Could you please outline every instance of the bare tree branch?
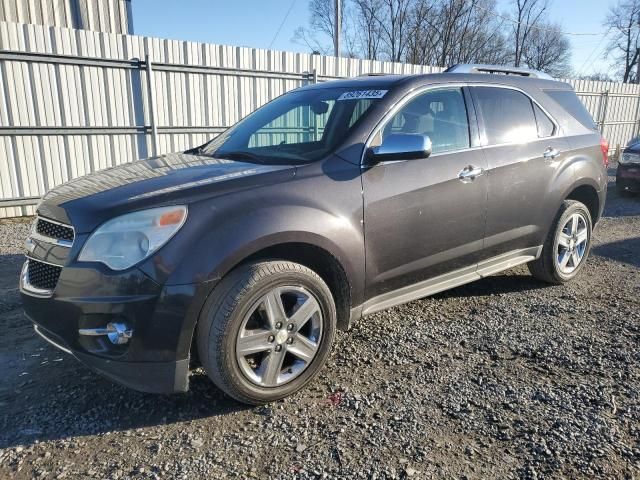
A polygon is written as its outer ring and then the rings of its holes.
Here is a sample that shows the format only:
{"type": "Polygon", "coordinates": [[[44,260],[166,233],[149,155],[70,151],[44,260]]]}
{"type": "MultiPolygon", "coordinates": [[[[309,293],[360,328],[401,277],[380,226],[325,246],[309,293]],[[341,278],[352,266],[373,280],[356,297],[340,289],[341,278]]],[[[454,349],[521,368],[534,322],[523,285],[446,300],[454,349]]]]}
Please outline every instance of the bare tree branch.
{"type": "Polygon", "coordinates": [[[622,64],[622,67],[620,72],[623,82],[627,83],[631,82],[640,83],[640,77],[638,74],[638,66],[640,42],[640,0],[621,0],[611,8],[609,13],[604,22],[604,26],[612,32],[613,36],[605,52],[605,58],[613,57],[616,66],[622,64]]]}

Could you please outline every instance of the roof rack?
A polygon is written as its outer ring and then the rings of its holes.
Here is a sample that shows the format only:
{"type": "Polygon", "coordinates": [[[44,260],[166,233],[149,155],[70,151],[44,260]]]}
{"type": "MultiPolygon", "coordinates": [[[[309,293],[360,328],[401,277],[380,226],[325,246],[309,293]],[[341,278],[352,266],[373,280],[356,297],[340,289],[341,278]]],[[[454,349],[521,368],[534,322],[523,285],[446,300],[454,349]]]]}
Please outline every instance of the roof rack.
{"type": "Polygon", "coordinates": [[[444,73],[484,73],[493,74],[516,75],[525,77],[542,79],[553,80],[553,77],[546,73],[536,70],[524,68],[481,64],[457,64],[445,70],[444,73]]]}

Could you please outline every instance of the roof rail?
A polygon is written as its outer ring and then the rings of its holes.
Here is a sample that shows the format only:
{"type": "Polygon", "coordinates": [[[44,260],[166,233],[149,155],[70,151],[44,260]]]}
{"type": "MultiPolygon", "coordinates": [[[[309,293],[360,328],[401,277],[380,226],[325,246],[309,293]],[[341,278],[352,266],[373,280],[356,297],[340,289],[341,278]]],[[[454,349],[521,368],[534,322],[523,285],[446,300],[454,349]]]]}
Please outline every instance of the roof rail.
{"type": "Polygon", "coordinates": [[[546,73],[536,70],[524,68],[482,64],[456,64],[445,70],[444,73],[487,73],[491,74],[495,73],[509,75],[517,75],[525,77],[552,80],[555,78],[546,73]]]}

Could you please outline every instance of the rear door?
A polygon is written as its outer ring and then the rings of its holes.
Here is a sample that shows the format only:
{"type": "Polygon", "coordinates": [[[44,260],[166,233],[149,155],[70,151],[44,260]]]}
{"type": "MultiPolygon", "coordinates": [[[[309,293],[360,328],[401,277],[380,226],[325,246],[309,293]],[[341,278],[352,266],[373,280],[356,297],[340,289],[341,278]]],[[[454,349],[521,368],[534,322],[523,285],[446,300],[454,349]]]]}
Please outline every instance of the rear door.
{"type": "Polygon", "coordinates": [[[555,212],[548,212],[549,198],[554,196],[551,190],[554,179],[566,165],[564,161],[567,156],[568,145],[565,139],[559,135],[559,126],[542,107],[520,90],[501,86],[477,86],[471,88],[479,122],[481,142],[487,162],[488,199],[484,259],[519,250],[531,249],[542,244],[548,227],[555,212]]]}

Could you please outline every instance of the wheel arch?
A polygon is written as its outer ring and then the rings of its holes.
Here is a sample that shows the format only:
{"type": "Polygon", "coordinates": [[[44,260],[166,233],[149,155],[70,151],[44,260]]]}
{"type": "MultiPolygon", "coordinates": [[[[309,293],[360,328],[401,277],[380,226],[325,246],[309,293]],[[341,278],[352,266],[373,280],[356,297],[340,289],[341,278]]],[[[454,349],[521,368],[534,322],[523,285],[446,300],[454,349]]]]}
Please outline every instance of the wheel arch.
{"type": "Polygon", "coordinates": [[[596,188],[592,185],[588,183],[582,183],[573,186],[564,196],[563,200],[575,200],[584,204],[589,211],[594,225],[599,220],[601,209],[601,201],[596,188]]]}
{"type": "MultiPolygon", "coordinates": [[[[317,273],[328,286],[333,296],[336,307],[337,328],[344,331],[349,330],[351,309],[354,299],[354,280],[347,270],[346,266],[339,259],[335,253],[315,242],[299,240],[288,239],[279,241],[251,250],[245,251],[243,255],[225,263],[224,269],[220,273],[220,279],[239,266],[251,262],[266,260],[280,260],[291,261],[303,265],[317,273]]],[[[201,307],[190,328],[191,342],[191,359],[197,359],[197,348],[195,340],[195,333],[199,319],[207,299],[214,291],[219,281],[216,281],[209,290],[203,299],[201,307]]]]}
{"type": "Polygon", "coordinates": [[[273,259],[291,261],[305,266],[317,273],[328,286],[334,298],[337,316],[337,327],[342,330],[347,330],[349,326],[349,319],[352,302],[352,283],[342,263],[329,251],[314,244],[302,242],[287,242],[275,244],[257,251],[232,267],[251,262],[273,259]]]}

